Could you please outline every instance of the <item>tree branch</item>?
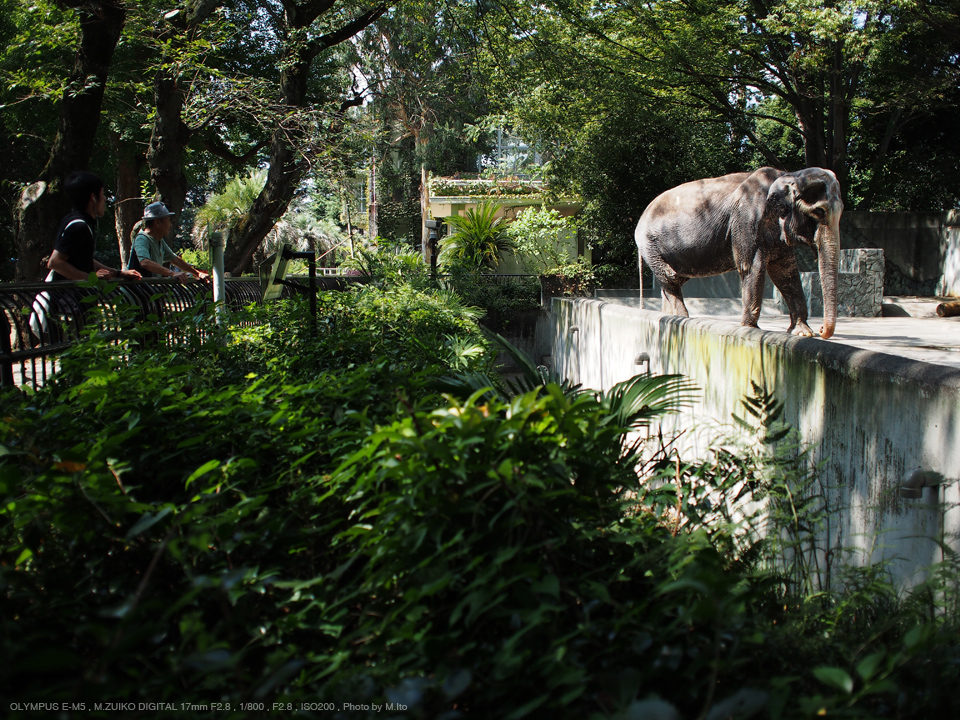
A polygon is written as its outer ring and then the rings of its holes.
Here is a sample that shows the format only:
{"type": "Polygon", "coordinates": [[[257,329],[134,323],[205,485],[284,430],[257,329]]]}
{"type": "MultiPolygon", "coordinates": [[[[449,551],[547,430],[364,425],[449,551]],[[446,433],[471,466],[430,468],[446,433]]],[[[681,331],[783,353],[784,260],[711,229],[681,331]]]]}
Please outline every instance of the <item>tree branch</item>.
{"type": "Polygon", "coordinates": [[[269,139],[262,140],[242,155],[235,155],[216,132],[211,132],[202,136],[199,141],[202,148],[213,155],[222,159],[226,160],[235,166],[244,164],[248,162],[261,150],[269,144],[269,139]]]}
{"type": "Polygon", "coordinates": [[[323,51],[349,39],[374,22],[385,13],[388,8],[387,4],[381,4],[367,11],[345,25],[332,32],[319,37],[309,43],[304,57],[308,62],[312,60],[323,51]]]}

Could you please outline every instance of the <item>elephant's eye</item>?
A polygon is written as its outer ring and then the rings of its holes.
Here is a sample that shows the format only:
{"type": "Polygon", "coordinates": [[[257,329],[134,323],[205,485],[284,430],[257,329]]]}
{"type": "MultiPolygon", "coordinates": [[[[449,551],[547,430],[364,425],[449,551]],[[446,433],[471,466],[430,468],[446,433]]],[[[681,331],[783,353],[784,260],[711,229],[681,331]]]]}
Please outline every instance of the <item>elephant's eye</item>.
{"type": "Polygon", "coordinates": [[[812,215],[819,220],[824,220],[826,216],[826,212],[824,208],[820,207],[812,209],[812,215]]]}

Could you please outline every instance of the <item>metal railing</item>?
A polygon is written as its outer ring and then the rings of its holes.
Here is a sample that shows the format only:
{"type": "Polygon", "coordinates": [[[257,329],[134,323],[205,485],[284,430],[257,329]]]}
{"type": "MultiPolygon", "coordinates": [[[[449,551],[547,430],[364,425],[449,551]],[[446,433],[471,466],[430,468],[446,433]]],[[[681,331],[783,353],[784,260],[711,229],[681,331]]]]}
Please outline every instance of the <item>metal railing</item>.
{"type": "MultiPolygon", "coordinates": [[[[122,323],[132,321],[162,320],[165,315],[193,308],[199,309],[212,301],[211,285],[195,281],[182,282],[164,278],[153,278],[142,281],[111,284],[111,290],[74,282],[0,284],[0,386],[29,385],[37,389],[58,369],[60,354],[76,342],[87,323],[96,318],[102,330],[121,330],[122,323]],[[129,308],[130,315],[117,311],[122,306],[129,308]]],[[[225,286],[226,306],[232,311],[261,300],[260,284],[257,279],[227,279],[225,286]]],[[[183,340],[182,332],[154,338],[169,344],[176,344],[183,340]]]]}

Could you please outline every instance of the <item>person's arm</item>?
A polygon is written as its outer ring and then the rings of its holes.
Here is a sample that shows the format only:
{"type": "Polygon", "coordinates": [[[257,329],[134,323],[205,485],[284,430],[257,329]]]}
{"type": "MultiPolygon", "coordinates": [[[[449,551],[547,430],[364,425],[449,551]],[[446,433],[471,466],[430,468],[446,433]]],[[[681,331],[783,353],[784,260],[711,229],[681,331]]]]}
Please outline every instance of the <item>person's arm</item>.
{"type": "Polygon", "coordinates": [[[149,236],[145,233],[140,233],[135,238],[133,244],[142,269],[151,273],[159,277],[173,277],[177,274],[163,265],[152,259],[150,240],[149,236]]]}
{"type": "Polygon", "coordinates": [[[94,265],[98,278],[103,279],[141,279],[141,274],[134,270],[124,270],[114,269],[107,266],[94,259],[94,265]]]}
{"type": "MultiPolygon", "coordinates": [[[[68,255],[57,250],[53,250],[47,264],[48,269],[53,270],[63,277],[73,280],[80,281],[88,280],[89,275],[70,264],[68,255]]],[[[137,279],[141,277],[137,271],[124,271],[111,268],[94,259],[93,263],[97,277],[101,279],[118,279],[122,278],[137,279]]]]}
{"type": "Polygon", "coordinates": [[[178,274],[176,272],[148,258],[140,258],[140,264],[143,269],[161,277],[174,277],[178,274]]]}
{"type": "Polygon", "coordinates": [[[175,256],[169,260],[173,265],[179,268],[185,272],[195,276],[202,280],[206,280],[209,276],[208,272],[198,270],[178,256],[175,256]]]}
{"type": "Polygon", "coordinates": [[[51,254],[47,264],[48,269],[53,270],[63,277],[72,280],[83,281],[88,279],[88,274],[74,267],[69,261],[69,256],[55,249],[51,254]]]}

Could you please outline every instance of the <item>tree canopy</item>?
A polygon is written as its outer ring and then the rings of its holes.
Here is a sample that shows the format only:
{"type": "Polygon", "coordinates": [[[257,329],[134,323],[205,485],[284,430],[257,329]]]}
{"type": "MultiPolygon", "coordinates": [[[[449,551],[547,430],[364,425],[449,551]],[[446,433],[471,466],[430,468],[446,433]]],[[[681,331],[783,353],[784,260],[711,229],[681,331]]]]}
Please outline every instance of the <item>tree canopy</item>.
{"type": "Polygon", "coordinates": [[[5,193],[5,257],[17,255],[21,277],[35,277],[63,205],[58,186],[66,172],[85,166],[114,183],[120,252],[145,198],[162,197],[178,212],[259,167],[268,173],[262,191],[232,234],[227,254],[231,271],[241,271],[289,204],[312,187],[329,187],[372,161],[388,181],[393,168],[409,168],[406,195],[417,185],[416,170],[449,173],[468,169],[485,148],[485,129],[504,128],[532,143],[548,162],[543,172],[556,192],[577,192],[585,201],[584,221],[602,260],[623,268],[635,261],[629,236],[642,208],[660,191],[686,180],[769,165],[793,169],[814,165],[835,170],[849,209],[934,210],[955,207],[960,197],[960,134],[956,133],[960,86],[960,0],[855,1],[741,0],[665,2],[550,0],[532,5],[513,0],[488,3],[352,0],[192,0],[122,3],[115,0],[0,0],[0,135],[5,193]]]}

